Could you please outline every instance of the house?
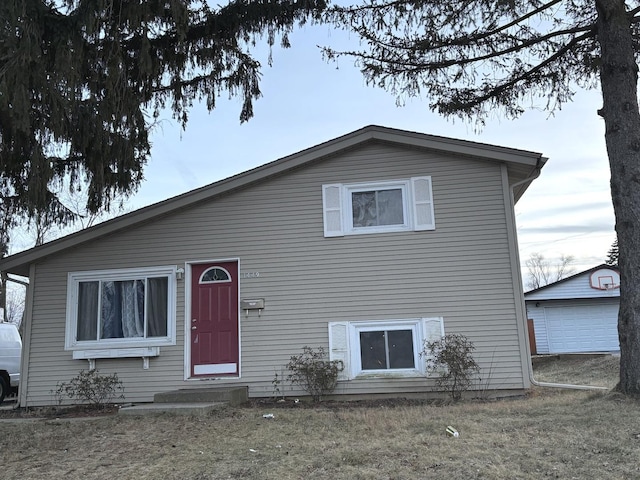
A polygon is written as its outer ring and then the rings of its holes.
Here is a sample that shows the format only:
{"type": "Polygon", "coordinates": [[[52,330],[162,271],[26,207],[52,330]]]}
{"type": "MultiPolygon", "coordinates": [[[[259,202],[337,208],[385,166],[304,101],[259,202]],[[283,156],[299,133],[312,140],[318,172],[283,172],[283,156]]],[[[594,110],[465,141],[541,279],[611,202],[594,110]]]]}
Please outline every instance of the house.
{"type": "Polygon", "coordinates": [[[618,268],[603,264],[553,283],[525,293],[525,299],[528,317],[534,325],[537,354],[610,352],[620,351],[617,327],[618,320],[620,276],[618,268]]]}
{"type": "MultiPolygon", "coordinates": [[[[102,373],[116,373],[125,386],[126,401],[149,402],[156,392],[216,386],[247,386],[250,397],[271,397],[274,377],[303,346],[325,347],[346,365],[334,394],[350,398],[369,394],[408,395],[433,391],[434,379],[425,379],[424,359],[419,354],[426,339],[436,340],[444,333],[463,333],[476,345],[475,359],[483,370],[491,372],[482,388],[519,392],[530,386],[528,341],[513,208],[547,160],[531,152],[380,127],[369,126],[260,167],[139,210],[35,248],[0,260],[0,272],[28,277],[20,405],[31,406],[51,404],[57,382],[67,382],[85,368],[97,368],[102,373]]],[[[291,388],[287,393],[301,395],[302,391],[291,388]]]]}

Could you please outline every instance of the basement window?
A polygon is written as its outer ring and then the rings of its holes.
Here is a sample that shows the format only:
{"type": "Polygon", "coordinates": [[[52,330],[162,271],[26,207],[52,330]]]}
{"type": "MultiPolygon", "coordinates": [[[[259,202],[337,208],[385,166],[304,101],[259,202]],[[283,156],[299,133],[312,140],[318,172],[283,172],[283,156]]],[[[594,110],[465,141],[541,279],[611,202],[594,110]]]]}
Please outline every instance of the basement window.
{"type": "Polygon", "coordinates": [[[426,375],[426,359],[420,356],[425,341],[437,341],[444,335],[443,317],[371,321],[329,322],[329,335],[330,359],[342,361],[345,367],[344,371],[340,374],[339,379],[344,380],[367,376],[384,376],[405,377],[426,375]]]}

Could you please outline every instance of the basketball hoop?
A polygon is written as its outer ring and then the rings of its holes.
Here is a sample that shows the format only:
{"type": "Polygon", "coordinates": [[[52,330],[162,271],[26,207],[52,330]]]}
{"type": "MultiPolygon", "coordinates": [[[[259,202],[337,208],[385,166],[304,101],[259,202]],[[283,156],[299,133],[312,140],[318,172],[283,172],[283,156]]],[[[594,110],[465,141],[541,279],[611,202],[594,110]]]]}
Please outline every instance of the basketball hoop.
{"type": "Polygon", "coordinates": [[[602,290],[610,292],[619,288],[620,284],[620,277],[617,271],[607,268],[601,268],[592,272],[590,276],[589,283],[590,287],[597,290],[602,290]]]}

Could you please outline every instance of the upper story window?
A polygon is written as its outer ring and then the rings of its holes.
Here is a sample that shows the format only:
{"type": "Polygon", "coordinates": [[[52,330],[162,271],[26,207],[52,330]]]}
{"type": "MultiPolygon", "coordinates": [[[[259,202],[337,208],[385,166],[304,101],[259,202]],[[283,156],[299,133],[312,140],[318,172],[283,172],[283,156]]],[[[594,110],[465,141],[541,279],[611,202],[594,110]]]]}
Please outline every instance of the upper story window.
{"type": "Polygon", "coordinates": [[[175,267],[153,267],[151,268],[74,272],[68,274],[67,312],[65,348],[69,350],[141,347],[175,344],[175,267]]]}
{"type": "Polygon", "coordinates": [[[323,204],[325,237],[359,234],[392,232],[416,230],[435,230],[431,177],[414,177],[408,180],[355,184],[337,184],[323,185],[323,204]]]}
{"type": "Polygon", "coordinates": [[[351,222],[352,228],[357,228],[378,227],[400,225],[404,226],[406,215],[404,211],[406,202],[403,200],[405,195],[404,188],[395,188],[391,187],[372,190],[349,189],[348,199],[351,203],[351,222]]]}

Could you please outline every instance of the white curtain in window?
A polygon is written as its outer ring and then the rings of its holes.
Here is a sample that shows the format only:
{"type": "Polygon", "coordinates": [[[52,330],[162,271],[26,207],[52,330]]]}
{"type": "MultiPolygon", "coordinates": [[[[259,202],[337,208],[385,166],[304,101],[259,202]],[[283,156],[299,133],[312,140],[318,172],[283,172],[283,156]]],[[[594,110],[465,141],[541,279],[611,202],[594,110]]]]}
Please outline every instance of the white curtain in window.
{"type": "Polygon", "coordinates": [[[102,283],[102,333],[101,338],[128,338],[144,336],[144,294],[145,280],[130,280],[128,281],[107,281],[102,283]]]}

